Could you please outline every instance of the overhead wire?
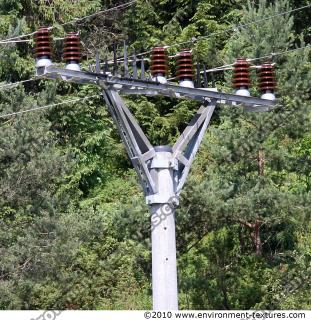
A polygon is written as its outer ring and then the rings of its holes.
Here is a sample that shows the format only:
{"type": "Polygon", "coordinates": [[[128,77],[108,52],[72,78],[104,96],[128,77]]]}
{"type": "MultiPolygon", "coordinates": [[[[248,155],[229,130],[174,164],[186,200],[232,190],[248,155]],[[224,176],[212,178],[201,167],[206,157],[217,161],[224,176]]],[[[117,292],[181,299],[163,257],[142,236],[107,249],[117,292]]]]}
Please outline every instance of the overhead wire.
{"type": "MultiPolygon", "coordinates": [[[[271,57],[287,54],[296,51],[300,50],[305,49],[311,48],[311,46],[307,45],[309,46],[301,47],[297,48],[283,51],[274,53],[274,52],[267,55],[255,58],[249,58],[245,60],[248,61],[248,62],[260,60],[268,58],[273,58],[271,57]]],[[[220,71],[231,70],[233,69],[234,63],[230,64],[228,64],[217,67],[216,67],[209,69],[200,71],[200,74],[207,73],[212,73],[220,71]]],[[[253,68],[260,68],[261,66],[254,65],[250,67],[253,68]]],[[[167,80],[172,80],[178,78],[176,77],[172,77],[167,80]]],[[[274,63],[271,64],[274,65],[274,63]]]]}
{"type": "Polygon", "coordinates": [[[0,115],[0,119],[9,117],[26,113],[36,111],[61,105],[73,103],[88,99],[96,97],[101,96],[101,94],[95,94],[97,95],[86,96],[86,97],[69,100],[58,103],[51,104],[43,106],[41,106],[29,109],[19,111],[0,115]]]}
{"type": "MultiPolygon", "coordinates": [[[[237,29],[255,24],[274,18],[274,17],[283,15],[302,10],[311,7],[311,4],[300,7],[275,14],[271,16],[260,19],[249,23],[236,25],[228,28],[224,30],[212,33],[206,36],[202,36],[183,42],[176,43],[171,45],[165,46],[165,48],[168,48],[184,44],[194,43],[203,39],[206,39],[216,35],[228,32],[237,29]]],[[[126,8],[133,4],[138,0],[133,0],[126,3],[104,10],[99,11],[92,14],[81,17],[80,18],[76,18],[68,22],[63,23],[56,26],[47,27],[50,31],[53,28],[70,24],[76,23],[83,20],[100,14],[105,13],[116,10],[126,8]]],[[[30,33],[10,38],[4,39],[0,39],[0,44],[4,44],[24,42],[30,42],[33,40],[29,39],[22,40],[21,38],[33,36],[37,31],[30,33]]],[[[152,51],[148,50],[141,53],[136,54],[136,58],[137,57],[148,54],[152,51]]],[[[64,38],[56,38],[55,41],[62,40],[64,38]]],[[[118,59],[118,60],[122,61],[122,58],[118,59]]]]}
{"type": "Polygon", "coordinates": [[[285,54],[296,51],[300,50],[307,49],[311,48],[311,45],[308,45],[304,47],[300,47],[293,49],[283,51],[274,53],[274,52],[269,54],[269,55],[264,56],[256,58],[252,58],[246,60],[250,61],[254,61],[262,59],[276,56],[285,54]]]}
{"type": "MultiPolygon", "coordinates": [[[[110,8],[93,13],[82,17],[76,18],[70,21],[61,24],[48,27],[46,29],[51,30],[57,27],[63,26],[76,23],[84,20],[91,17],[112,11],[126,8],[134,4],[137,0],[133,0],[126,3],[110,8]]],[[[4,39],[0,39],[0,44],[16,43],[21,42],[29,42],[33,40],[27,39],[22,40],[22,38],[26,38],[32,36],[36,34],[36,31],[33,32],[9,38],[4,39]]],[[[61,38],[56,39],[61,41],[61,38]]]]}
{"type": "Polygon", "coordinates": [[[37,76],[33,77],[29,79],[19,81],[15,82],[8,83],[3,85],[0,85],[0,91],[12,88],[13,87],[18,86],[20,84],[34,81],[43,78],[40,76],[37,76]]]}
{"type": "MultiPolygon", "coordinates": [[[[286,50],[278,52],[273,52],[268,54],[264,56],[253,58],[248,58],[246,59],[248,62],[260,60],[268,58],[273,58],[273,57],[282,55],[290,53],[296,51],[311,48],[311,46],[308,45],[304,47],[300,47],[293,49],[286,50]]],[[[227,70],[233,69],[231,67],[235,66],[233,62],[232,64],[228,64],[210,69],[206,70],[206,72],[211,72],[227,70]]],[[[254,67],[256,67],[255,65],[254,67]]]]}
{"type": "MultiPolygon", "coordinates": [[[[305,9],[309,7],[311,7],[311,4],[296,8],[282,12],[277,13],[273,15],[257,20],[245,24],[241,24],[234,26],[232,26],[224,30],[212,33],[206,36],[201,36],[191,40],[187,41],[164,46],[166,49],[184,44],[190,43],[194,43],[203,39],[206,39],[216,35],[222,34],[233,30],[242,28],[243,27],[248,27],[252,25],[257,24],[264,21],[275,18],[277,16],[279,16],[287,14],[305,9]]],[[[136,58],[141,57],[142,57],[141,59],[137,59],[137,61],[145,60],[144,61],[148,60],[149,59],[142,56],[144,56],[151,53],[151,50],[148,50],[140,53],[135,53],[135,55],[128,55],[128,59],[136,57],[136,58]]],[[[106,62],[101,62],[100,65],[102,65],[106,63],[111,64],[115,63],[114,62],[113,60],[109,60],[106,62]]],[[[120,57],[116,59],[118,63],[124,61],[124,57],[120,57]]],[[[90,66],[96,66],[94,65],[96,64],[92,65],[90,66]]],[[[131,61],[130,59],[129,62],[131,61]]]]}
{"type": "MultiPolygon", "coordinates": [[[[33,39],[27,39],[23,40],[17,40],[2,42],[0,42],[0,44],[4,44],[17,43],[28,43],[33,41],[33,39]]],[[[53,41],[58,41],[66,39],[63,37],[56,37],[58,38],[53,38],[53,41]]]]}
{"type": "MultiPolygon", "coordinates": [[[[273,18],[279,16],[287,14],[301,10],[311,7],[311,4],[296,8],[282,12],[248,23],[230,27],[225,30],[219,31],[206,36],[201,36],[191,40],[177,43],[164,47],[168,48],[183,44],[194,43],[203,39],[209,38],[213,36],[231,31],[237,29],[250,26],[273,18]]],[[[111,11],[123,8],[127,8],[133,4],[138,0],[133,0],[126,3],[104,10],[99,11],[94,13],[80,18],[76,18],[68,22],[58,25],[63,26],[69,24],[75,23],[94,16],[111,11]]],[[[0,44],[4,44],[22,42],[30,42],[33,41],[29,39],[25,40],[21,40],[20,38],[33,35],[37,32],[33,32],[28,34],[22,35],[8,39],[0,40],[0,44]],[[19,40],[13,40],[17,38],[19,40]]],[[[144,52],[136,54],[136,58],[150,53],[151,51],[149,50],[144,52]]],[[[65,38],[55,38],[55,41],[62,40],[65,38]]],[[[123,61],[123,58],[118,58],[117,61],[123,61]]],[[[47,29],[52,29],[57,26],[52,26],[47,29]]],[[[130,58],[134,56],[129,55],[128,58],[130,58]]],[[[113,61],[108,61],[109,65],[113,61]]],[[[141,60],[145,58],[139,59],[141,60]]]]}
{"type": "MultiPolygon", "coordinates": [[[[283,51],[275,53],[271,53],[267,55],[255,58],[251,58],[247,59],[246,60],[250,62],[276,56],[287,54],[296,51],[304,49],[311,48],[311,46],[304,46],[306,47],[301,47],[293,49],[283,51]]],[[[16,86],[20,84],[38,80],[43,78],[41,77],[43,76],[37,76],[29,79],[16,82],[9,83],[2,85],[0,85],[0,91],[8,89],[16,86]]],[[[232,70],[232,68],[234,65],[234,63],[230,64],[228,64],[209,69],[199,72],[201,73],[205,73],[203,72],[209,73],[228,70],[232,70]]],[[[172,80],[178,78],[176,77],[172,77],[167,80],[172,80]]],[[[141,60],[136,60],[139,61],[141,60]]],[[[257,66],[252,66],[255,67],[257,66]]]]}
{"type": "MultiPolygon", "coordinates": [[[[275,17],[311,7],[311,4],[283,12],[258,20],[245,24],[229,28],[220,32],[223,33],[238,27],[238,28],[252,25],[275,17]]],[[[94,13],[83,17],[72,20],[60,25],[64,25],[83,20],[89,17],[91,17],[107,12],[118,9],[127,7],[131,5],[138,0],[134,0],[115,7],[100,11],[94,13]]],[[[298,50],[304,49],[310,47],[308,46],[302,47],[284,51],[275,53],[271,53],[265,56],[254,58],[247,59],[247,61],[254,61],[285,54],[291,52],[298,50]]],[[[0,86],[0,90],[5,90],[6,88],[10,88],[19,85],[19,84],[37,80],[40,77],[33,77],[33,78],[12,83],[10,83],[0,86]]],[[[231,70],[234,64],[227,64],[221,66],[205,70],[206,73],[208,73],[227,70],[231,70]]],[[[215,33],[207,36],[203,36],[190,41],[188,42],[194,42],[198,41],[203,38],[207,38],[212,36],[217,33],[215,33]]],[[[7,40],[15,39],[35,34],[37,32],[33,32],[28,34],[8,39],[7,40]]],[[[136,57],[141,56],[145,54],[152,52],[150,50],[145,52],[136,54],[136,57]]],[[[184,44],[185,42],[181,43],[177,43],[169,46],[164,46],[167,48],[177,45],[184,44]]],[[[12,42],[27,42],[33,40],[17,40],[12,42]]],[[[137,59],[137,61],[146,60],[145,58],[140,58],[142,59],[137,59]]],[[[57,38],[53,40],[62,40],[65,38],[57,38]]],[[[124,61],[120,57],[117,61],[124,61]]],[[[112,61],[106,61],[111,65],[112,61]]],[[[177,77],[173,77],[168,79],[171,80],[177,77]]],[[[51,26],[50,29],[54,28],[54,26],[51,26]]],[[[0,44],[3,43],[0,39],[0,44]]],[[[5,42],[10,44],[10,41],[5,42]]],[[[128,56],[129,58],[133,56],[128,56]]],[[[106,62],[100,63],[102,64],[106,62]]],[[[203,73],[204,71],[200,72],[203,73]]]]}
{"type": "MultiPolygon", "coordinates": [[[[9,117],[26,113],[40,110],[57,106],[66,104],[73,103],[92,98],[99,96],[101,96],[101,94],[97,94],[95,95],[87,96],[83,98],[74,99],[61,102],[33,108],[16,112],[0,115],[0,119],[9,117]]],[[[311,46],[305,46],[307,47],[302,47],[284,51],[283,52],[271,53],[271,54],[260,57],[247,59],[247,61],[254,61],[262,59],[273,56],[281,55],[303,49],[311,48],[311,46]]],[[[0,90],[9,87],[15,86],[19,84],[37,80],[41,78],[42,77],[35,77],[30,79],[29,79],[7,84],[0,86],[0,90]]],[[[228,64],[226,65],[215,68],[206,70],[205,72],[210,72],[222,70],[221,68],[225,67],[228,70],[233,69],[228,67],[235,65],[233,64],[228,64]]],[[[168,80],[172,80],[176,78],[176,77],[168,79],[168,80]]]]}
{"type": "Polygon", "coordinates": [[[2,39],[0,39],[0,44],[3,44],[16,42],[20,40],[22,39],[20,38],[24,38],[32,36],[36,34],[36,32],[32,32],[32,33],[25,34],[14,37],[2,39]]]}
{"type": "Polygon", "coordinates": [[[169,48],[178,45],[180,45],[197,42],[203,39],[213,37],[211,36],[222,34],[233,30],[233,31],[256,24],[272,19],[278,16],[286,15],[287,14],[305,9],[309,7],[311,7],[311,4],[297,8],[278,13],[272,15],[267,17],[263,18],[247,23],[243,24],[239,24],[235,26],[232,26],[224,30],[212,33],[212,34],[205,36],[201,36],[192,40],[182,42],[168,46],[166,47],[169,48]]]}
{"type": "Polygon", "coordinates": [[[94,13],[80,18],[76,18],[68,22],[59,25],[62,26],[79,22],[80,21],[99,15],[103,13],[105,13],[116,10],[121,9],[127,8],[128,7],[135,3],[136,3],[137,0],[133,0],[128,2],[111,8],[99,11],[94,13]]]}
{"type": "MultiPolygon", "coordinates": [[[[275,17],[284,15],[288,14],[305,9],[309,7],[311,7],[311,4],[303,6],[297,8],[278,13],[275,14],[270,16],[253,21],[248,23],[235,25],[228,28],[224,30],[215,32],[205,36],[201,36],[187,41],[174,43],[175,44],[163,46],[167,49],[172,47],[179,46],[185,44],[194,43],[203,39],[207,39],[220,34],[227,33],[227,32],[245,27],[248,27],[252,25],[257,24],[261,22],[275,18],[275,17]]],[[[147,51],[140,53],[136,54],[136,57],[142,56],[150,53],[151,51],[152,50],[147,50],[147,51]]],[[[128,58],[132,57],[129,54],[128,58]]],[[[120,60],[122,61],[122,57],[120,60]]]]}

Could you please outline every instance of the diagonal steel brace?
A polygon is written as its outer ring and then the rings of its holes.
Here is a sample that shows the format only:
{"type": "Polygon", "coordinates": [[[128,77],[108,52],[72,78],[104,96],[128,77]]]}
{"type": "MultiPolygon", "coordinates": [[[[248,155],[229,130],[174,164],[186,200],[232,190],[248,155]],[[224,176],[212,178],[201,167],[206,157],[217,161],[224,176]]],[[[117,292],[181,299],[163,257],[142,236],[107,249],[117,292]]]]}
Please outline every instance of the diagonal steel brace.
{"type": "Polygon", "coordinates": [[[189,172],[191,166],[199,147],[201,143],[214,111],[216,106],[216,101],[212,101],[209,105],[202,105],[198,111],[184,131],[176,142],[173,147],[173,157],[179,159],[179,165],[178,182],[176,190],[176,194],[179,195],[184,185],[189,172]]]}
{"type": "Polygon", "coordinates": [[[109,110],[117,126],[120,135],[125,145],[127,152],[138,175],[146,195],[157,193],[157,188],[150,174],[147,163],[154,157],[155,153],[154,149],[140,127],[128,108],[127,108],[122,99],[116,90],[108,88],[103,90],[103,95],[109,110]]]}

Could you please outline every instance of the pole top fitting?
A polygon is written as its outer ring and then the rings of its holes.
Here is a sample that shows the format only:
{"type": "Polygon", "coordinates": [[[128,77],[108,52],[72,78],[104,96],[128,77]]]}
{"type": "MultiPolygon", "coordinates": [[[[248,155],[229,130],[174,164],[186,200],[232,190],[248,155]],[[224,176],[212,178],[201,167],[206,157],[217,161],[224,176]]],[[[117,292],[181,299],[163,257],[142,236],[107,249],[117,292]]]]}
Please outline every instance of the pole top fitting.
{"type": "Polygon", "coordinates": [[[168,145],[163,145],[161,146],[155,146],[154,149],[156,152],[172,152],[172,147],[168,145]]]}

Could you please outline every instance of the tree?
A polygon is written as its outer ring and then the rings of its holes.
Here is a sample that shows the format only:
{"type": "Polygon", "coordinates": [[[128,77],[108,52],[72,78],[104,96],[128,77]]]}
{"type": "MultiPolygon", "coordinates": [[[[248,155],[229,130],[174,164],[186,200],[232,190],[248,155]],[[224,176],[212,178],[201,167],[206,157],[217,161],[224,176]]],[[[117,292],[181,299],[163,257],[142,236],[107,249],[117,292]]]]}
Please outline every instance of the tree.
{"type": "MultiPolygon", "coordinates": [[[[279,13],[307,4],[307,1],[287,0],[250,2],[221,0],[140,1],[125,10],[103,12],[81,20],[74,19],[115,5],[114,1],[55,1],[13,0],[0,2],[0,38],[8,38],[35,31],[38,26],[53,25],[53,37],[63,37],[66,32],[79,30],[83,45],[82,69],[87,69],[98,50],[102,59],[112,58],[112,42],[117,41],[119,55],[125,39],[129,40],[129,53],[144,51],[159,43],[170,45],[169,54],[174,55],[186,46],[193,49],[194,60],[209,67],[232,63],[240,56],[255,58],[292,49],[297,45],[299,50],[272,56],[277,72],[279,106],[270,114],[246,114],[240,107],[222,106],[216,110],[186,187],[182,194],[182,203],[177,212],[177,245],[178,249],[180,301],[181,308],[212,309],[309,308],[308,293],[310,289],[310,136],[307,132],[310,121],[310,74],[309,49],[303,47],[310,37],[303,21],[308,15],[307,9],[295,11],[293,15],[279,13]]],[[[0,119],[0,190],[1,194],[0,205],[0,309],[6,309],[146,309],[151,307],[150,218],[137,178],[98,91],[91,86],[79,86],[61,81],[54,83],[37,79],[6,91],[0,87],[0,115],[79,97],[95,97],[41,111],[0,119]]],[[[195,102],[155,97],[127,97],[127,103],[153,144],[172,144],[199,107],[195,102]]],[[[0,78],[4,83],[31,78],[34,70],[32,43],[0,44],[0,78]]],[[[215,79],[219,88],[231,93],[230,72],[217,72],[215,79]]],[[[53,61],[61,62],[62,41],[55,40],[53,61]]],[[[171,76],[175,75],[175,59],[170,59],[171,76]]],[[[252,95],[259,95],[258,89],[252,88],[252,95]]]]}
{"type": "MultiPolygon", "coordinates": [[[[307,131],[310,115],[308,109],[310,93],[310,66],[308,62],[309,49],[304,49],[275,59],[277,71],[281,107],[269,114],[246,114],[240,109],[229,107],[220,109],[220,124],[211,127],[210,132],[207,136],[204,152],[185,195],[184,205],[187,211],[181,209],[180,216],[186,222],[181,227],[180,234],[186,234],[186,244],[202,246],[199,242],[212,230],[217,234],[216,230],[229,224],[240,233],[240,245],[243,251],[255,254],[254,263],[266,260],[259,269],[264,275],[269,269],[280,268],[290,262],[284,256],[292,256],[292,252],[299,246],[299,235],[308,232],[301,227],[308,216],[308,203],[305,198],[309,196],[308,178],[310,174],[308,167],[309,158],[293,151],[295,147],[308,137],[307,131]],[[200,184],[193,184],[204,171],[204,178],[199,178],[200,184]],[[193,232],[186,232],[190,223],[193,232]]],[[[236,32],[228,42],[223,51],[225,62],[232,63],[236,57],[242,56],[256,58],[275,52],[287,50],[294,39],[292,31],[292,19],[288,14],[271,20],[266,20],[259,25],[255,24],[236,32]]],[[[244,9],[244,15],[241,23],[245,24],[289,9],[287,1],[279,1],[272,5],[267,5],[266,1],[260,1],[258,7],[248,4],[244,9]]],[[[251,304],[265,299],[263,292],[251,304]]],[[[231,272],[222,269],[222,276],[226,278],[231,272]]],[[[269,308],[273,305],[266,301],[263,308],[269,308]]],[[[202,302],[207,306],[211,306],[209,301],[202,302]]],[[[212,304],[214,309],[221,306],[218,304],[212,304]]],[[[213,262],[220,268],[217,258],[213,262]]],[[[220,307],[227,308],[229,304],[225,303],[220,307]]],[[[223,292],[222,299],[227,300],[223,292]]],[[[243,308],[248,306],[242,302],[243,308]]],[[[258,93],[253,89],[252,94],[258,93]]],[[[223,250],[227,250],[224,243],[223,250]]],[[[207,258],[211,259],[207,251],[207,258]]]]}

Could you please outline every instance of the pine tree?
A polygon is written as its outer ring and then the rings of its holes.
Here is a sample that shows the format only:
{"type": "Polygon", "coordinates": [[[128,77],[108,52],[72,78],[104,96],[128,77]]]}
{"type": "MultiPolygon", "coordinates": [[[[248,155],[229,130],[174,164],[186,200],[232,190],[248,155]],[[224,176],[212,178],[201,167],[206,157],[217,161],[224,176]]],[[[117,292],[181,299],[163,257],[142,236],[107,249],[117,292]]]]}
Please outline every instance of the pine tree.
{"type": "MultiPolygon", "coordinates": [[[[215,301],[213,296],[199,303],[210,308],[249,308],[263,300],[266,293],[259,287],[274,285],[269,283],[273,279],[265,279],[264,274],[277,269],[288,263],[286,256],[292,256],[299,243],[299,234],[308,234],[301,227],[309,215],[307,198],[309,198],[310,157],[305,153],[296,153],[300,146],[310,139],[308,132],[310,121],[309,101],[310,95],[310,65],[308,61],[309,49],[303,49],[295,52],[274,57],[277,71],[279,106],[272,112],[265,114],[246,114],[242,108],[220,107],[219,112],[220,123],[211,127],[205,142],[205,147],[192,180],[185,194],[184,206],[188,207],[187,211],[181,209],[180,215],[185,224],[181,226],[181,234],[185,233],[187,237],[182,237],[181,248],[186,244],[191,247],[196,246],[202,251],[207,234],[224,226],[230,230],[235,229],[239,236],[230,236],[235,243],[231,250],[237,255],[237,262],[227,261],[228,269],[220,263],[220,257],[213,259],[208,251],[204,251],[209,262],[216,266],[224,279],[224,284],[220,278],[215,280],[219,291],[225,285],[230,292],[242,291],[231,284],[229,276],[233,273],[236,281],[242,281],[243,277],[239,278],[237,268],[242,270],[246,253],[255,257],[249,261],[249,268],[256,266],[260,268],[263,278],[259,281],[256,273],[247,280],[251,287],[256,280],[260,284],[256,291],[261,293],[252,301],[245,300],[247,295],[228,297],[223,291],[220,305],[215,301]],[[204,178],[200,177],[201,184],[197,184],[198,175],[204,171],[204,178]],[[194,232],[186,232],[189,228],[189,223],[194,232]],[[235,299],[241,299],[238,305],[234,303],[235,299]]],[[[293,28],[293,18],[289,15],[281,15],[271,19],[263,19],[277,13],[289,10],[288,1],[281,0],[270,5],[263,0],[256,6],[249,3],[243,10],[242,24],[248,24],[255,20],[264,20],[259,24],[249,25],[236,31],[223,50],[225,64],[234,62],[237,57],[257,58],[271,53],[289,50],[294,40],[293,28]]],[[[280,301],[269,300],[262,307],[267,308],[280,306],[280,301]]],[[[214,280],[208,278],[201,290],[211,290],[209,283],[214,280]]],[[[252,95],[258,94],[258,90],[252,89],[252,95]]],[[[193,297],[199,293],[194,290],[193,297]]],[[[232,90],[229,85],[226,90],[232,90]]],[[[215,277],[215,273],[208,276],[215,277]]]]}

